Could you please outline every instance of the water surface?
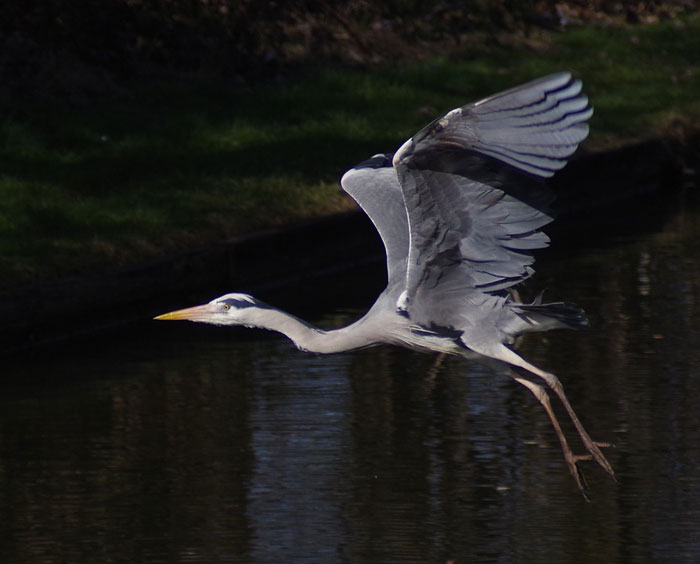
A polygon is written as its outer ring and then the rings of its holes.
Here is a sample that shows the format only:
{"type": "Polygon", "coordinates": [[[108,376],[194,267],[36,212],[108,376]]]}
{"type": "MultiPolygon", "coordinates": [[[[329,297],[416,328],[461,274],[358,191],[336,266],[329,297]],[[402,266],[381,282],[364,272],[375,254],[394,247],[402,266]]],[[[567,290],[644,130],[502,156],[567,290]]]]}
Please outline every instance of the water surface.
{"type": "MultiPolygon", "coordinates": [[[[128,562],[265,563],[278,562],[419,563],[455,560],[459,563],[688,563],[700,561],[700,254],[698,214],[683,211],[661,232],[538,261],[538,275],[522,290],[529,296],[546,287],[550,298],[574,300],[588,311],[594,329],[583,333],[557,332],[526,340],[520,351],[532,362],[559,375],[576,410],[594,438],[616,443],[609,456],[618,478],[617,484],[592,464],[584,465],[592,502],[584,501],[567,471],[556,438],[542,409],[527,391],[475,364],[384,347],[323,358],[298,352],[285,340],[268,333],[151,322],[100,338],[31,353],[4,362],[0,394],[0,563],[128,562]]],[[[360,313],[338,290],[338,309],[312,314],[323,326],[342,325],[360,313]]]]}

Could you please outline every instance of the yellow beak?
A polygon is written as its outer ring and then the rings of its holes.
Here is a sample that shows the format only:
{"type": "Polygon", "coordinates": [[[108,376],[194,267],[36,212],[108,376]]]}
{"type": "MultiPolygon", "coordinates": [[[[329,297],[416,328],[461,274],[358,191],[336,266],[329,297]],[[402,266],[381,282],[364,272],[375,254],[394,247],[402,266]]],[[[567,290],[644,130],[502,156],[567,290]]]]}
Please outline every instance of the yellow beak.
{"type": "Polygon", "coordinates": [[[160,315],[154,318],[156,320],[181,320],[200,321],[208,319],[211,317],[211,310],[208,304],[177,310],[160,315]]]}

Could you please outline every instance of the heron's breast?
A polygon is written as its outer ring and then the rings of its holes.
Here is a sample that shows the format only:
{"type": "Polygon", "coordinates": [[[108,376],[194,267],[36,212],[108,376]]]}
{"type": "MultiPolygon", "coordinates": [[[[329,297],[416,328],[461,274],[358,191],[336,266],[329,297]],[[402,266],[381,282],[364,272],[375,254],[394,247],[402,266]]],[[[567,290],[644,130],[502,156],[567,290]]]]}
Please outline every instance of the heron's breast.
{"type": "Polygon", "coordinates": [[[444,334],[416,325],[406,324],[394,337],[395,343],[413,350],[419,350],[425,352],[436,352],[450,354],[463,354],[464,350],[457,339],[453,336],[444,334]]]}

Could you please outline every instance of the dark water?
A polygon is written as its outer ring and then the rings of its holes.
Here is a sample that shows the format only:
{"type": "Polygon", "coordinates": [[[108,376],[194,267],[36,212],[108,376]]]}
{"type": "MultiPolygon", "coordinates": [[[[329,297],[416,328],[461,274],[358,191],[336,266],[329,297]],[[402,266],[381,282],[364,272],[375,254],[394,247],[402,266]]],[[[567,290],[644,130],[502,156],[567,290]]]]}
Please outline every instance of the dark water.
{"type": "MultiPolygon", "coordinates": [[[[524,389],[471,363],[385,348],[321,358],[297,352],[286,341],[266,333],[151,323],[100,339],[4,361],[0,386],[0,563],[217,562],[254,563],[300,562],[383,563],[403,562],[512,563],[700,563],[700,215],[680,213],[662,232],[539,262],[537,277],[524,291],[548,288],[550,297],[573,299],[588,310],[594,329],[584,333],[552,333],[525,341],[521,351],[529,360],[560,375],[570,399],[593,437],[617,444],[608,456],[618,475],[617,484],[591,463],[585,467],[592,502],[585,503],[566,469],[555,436],[542,409],[524,389]]],[[[318,315],[320,324],[333,325],[349,321],[352,315],[337,311],[318,315]]]]}

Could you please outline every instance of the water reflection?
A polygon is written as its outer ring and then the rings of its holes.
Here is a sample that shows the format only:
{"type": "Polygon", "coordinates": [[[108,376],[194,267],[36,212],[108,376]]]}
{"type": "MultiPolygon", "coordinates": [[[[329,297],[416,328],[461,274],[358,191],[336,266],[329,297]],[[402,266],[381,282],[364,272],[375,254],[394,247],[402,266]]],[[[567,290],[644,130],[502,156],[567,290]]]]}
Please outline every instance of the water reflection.
{"type": "MultiPolygon", "coordinates": [[[[573,404],[594,438],[613,441],[618,447],[609,456],[620,480],[616,485],[592,465],[587,471],[593,503],[584,503],[563,463],[555,435],[539,405],[523,389],[465,362],[385,348],[327,357],[304,355],[273,335],[182,324],[176,327],[146,326],[109,339],[46,352],[6,365],[0,392],[0,562],[447,562],[583,562],[682,563],[700,561],[700,323],[700,267],[696,215],[684,214],[666,232],[637,242],[583,251],[572,257],[541,262],[532,288],[551,287],[551,298],[569,297],[587,309],[595,329],[584,334],[556,333],[528,340],[523,347],[526,358],[561,375],[573,404]]],[[[345,315],[333,312],[320,321],[329,324],[344,322],[345,315]]]]}

